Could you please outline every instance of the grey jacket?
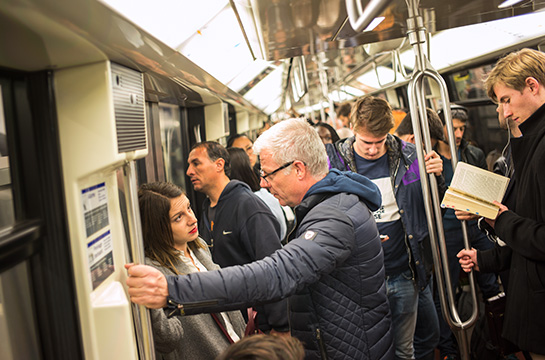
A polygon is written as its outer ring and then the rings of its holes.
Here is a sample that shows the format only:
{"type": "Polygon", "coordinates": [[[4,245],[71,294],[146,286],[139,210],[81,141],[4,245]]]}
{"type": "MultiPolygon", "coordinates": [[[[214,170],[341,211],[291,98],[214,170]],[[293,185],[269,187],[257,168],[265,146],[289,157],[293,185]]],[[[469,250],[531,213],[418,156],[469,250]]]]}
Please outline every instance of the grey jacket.
{"type": "MultiPolygon", "coordinates": [[[[230,345],[228,340],[210,314],[203,314],[183,317],[175,316],[169,319],[163,309],[155,309],[151,311],[153,335],[156,353],[156,359],[175,360],[190,360],[214,359],[230,345]]],[[[209,270],[219,269],[219,266],[213,263],[208,248],[201,248],[192,243],[187,244],[201,263],[209,270]]],[[[236,333],[242,338],[245,327],[244,319],[239,311],[232,311],[227,314],[236,333]]],[[[154,267],[159,270],[165,275],[176,275],[171,271],[146,257],[146,264],[154,267]]],[[[183,275],[195,271],[180,261],[176,266],[177,270],[183,275]]],[[[222,316],[217,314],[219,319],[225,327],[222,316]]],[[[201,243],[205,244],[203,240],[198,239],[201,243]]]]}

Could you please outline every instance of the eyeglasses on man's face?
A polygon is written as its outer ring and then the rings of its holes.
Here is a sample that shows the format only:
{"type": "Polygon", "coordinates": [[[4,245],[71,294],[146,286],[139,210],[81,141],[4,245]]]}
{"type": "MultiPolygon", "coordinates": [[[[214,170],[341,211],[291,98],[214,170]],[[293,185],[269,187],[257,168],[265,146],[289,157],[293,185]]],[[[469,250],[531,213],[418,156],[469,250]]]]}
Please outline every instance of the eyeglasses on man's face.
{"type": "Polygon", "coordinates": [[[260,173],[261,178],[267,182],[269,185],[269,181],[267,178],[281,170],[286,168],[293,164],[296,161],[291,161],[281,166],[270,173],[265,173],[261,168],[260,173]]]}

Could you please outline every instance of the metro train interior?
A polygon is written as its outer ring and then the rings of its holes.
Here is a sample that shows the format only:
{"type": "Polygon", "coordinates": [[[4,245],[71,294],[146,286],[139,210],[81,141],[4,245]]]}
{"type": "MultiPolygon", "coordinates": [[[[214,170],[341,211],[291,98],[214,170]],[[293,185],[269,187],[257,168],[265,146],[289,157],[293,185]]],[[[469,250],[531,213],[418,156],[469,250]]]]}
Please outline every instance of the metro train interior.
{"type": "MultiPolygon", "coordinates": [[[[369,94],[385,98],[394,108],[408,111],[411,100],[408,85],[417,66],[412,33],[419,32],[424,54],[431,66],[441,74],[448,88],[448,101],[467,107],[471,118],[466,137],[486,152],[501,152],[509,135],[498,127],[496,106],[485,93],[481,80],[502,55],[526,47],[545,49],[545,0],[212,0],[208,1],[40,0],[8,0],[0,2],[0,359],[151,359],[149,319],[145,309],[131,304],[126,292],[124,263],[142,260],[142,239],[136,193],[139,184],[155,181],[170,181],[186,189],[190,201],[198,209],[204,196],[193,191],[186,175],[188,151],[197,142],[211,140],[225,144],[230,135],[243,133],[253,140],[265,126],[298,115],[314,121],[328,117],[334,123],[336,119],[334,105],[369,94]]],[[[437,110],[445,104],[437,84],[429,80],[424,87],[426,105],[437,110]]]]}

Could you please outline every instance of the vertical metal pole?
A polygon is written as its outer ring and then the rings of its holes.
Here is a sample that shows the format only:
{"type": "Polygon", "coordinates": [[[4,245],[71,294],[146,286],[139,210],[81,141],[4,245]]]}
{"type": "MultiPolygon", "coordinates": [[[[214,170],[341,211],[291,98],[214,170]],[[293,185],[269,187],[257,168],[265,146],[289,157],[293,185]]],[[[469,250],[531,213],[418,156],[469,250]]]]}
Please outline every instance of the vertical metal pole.
{"type": "MultiPolygon", "coordinates": [[[[446,85],[443,79],[433,68],[429,62],[424,51],[424,46],[426,42],[426,33],[422,18],[418,13],[419,0],[407,0],[409,15],[407,22],[407,35],[416,57],[415,62],[415,68],[409,86],[409,96],[411,117],[413,126],[423,193],[436,273],[436,277],[443,315],[446,321],[458,339],[462,360],[470,360],[468,332],[477,320],[478,311],[473,273],[470,273],[470,286],[473,304],[473,310],[470,319],[464,322],[460,318],[455,304],[450,275],[446,245],[442,222],[442,215],[439,206],[440,202],[436,180],[434,174],[425,175],[424,157],[423,146],[430,151],[432,147],[426,111],[425,92],[424,80],[427,76],[437,82],[440,88],[443,106],[445,108],[447,128],[449,135],[450,150],[452,154],[453,168],[455,168],[457,160],[453,131],[450,115],[448,94],[446,85]],[[434,212],[432,216],[432,207],[434,212]]],[[[465,248],[469,248],[466,225],[464,221],[462,225],[465,248]]]]}
{"type": "MultiPolygon", "coordinates": [[[[134,161],[130,161],[124,165],[126,198],[130,236],[130,248],[133,262],[137,264],[144,264],[145,259],[138,201],[138,191],[137,187],[135,165],[134,161]]],[[[132,303],[132,308],[136,331],[136,337],[140,358],[142,360],[155,360],[155,353],[150,314],[148,310],[145,306],[132,303]]]]}

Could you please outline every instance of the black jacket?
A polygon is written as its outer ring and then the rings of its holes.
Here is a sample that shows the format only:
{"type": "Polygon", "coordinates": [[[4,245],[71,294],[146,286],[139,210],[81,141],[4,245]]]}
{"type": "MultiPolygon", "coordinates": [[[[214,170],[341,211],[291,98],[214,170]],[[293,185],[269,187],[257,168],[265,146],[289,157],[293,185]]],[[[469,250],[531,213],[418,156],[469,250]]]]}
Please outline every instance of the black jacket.
{"type": "Polygon", "coordinates": [[[499,215],[495,224],[495,231],[509,246],[501,248],[501,257],[487,252],[478,253],[478,263],[481,271],[495,271],[502,267],[509,266],[510,271],[505,318],[502,335],[522,349],[545,355],[545,177],[543,171],[545,167],[545,104],[519,127],[523,134],[520,138],[512,139],[512,151],[515,168],[516,186],[517,195],[515,207],[499,215]]]}
{"type": "MultiPolygon", "coordinates": [[[[204,201],[203,208],[199,223],[199,232],[201,236],[209,245],[214,262],[222,267],[247,264],[270,255],[282,247],[280,240],[280,227],[275,217],[268,206],[252,192],[248,185],[237,180],[231,180],[224,189],[215,207],[214,226],[208,218],[208,211],[210,207],[210,202],[208,198],[204,201]]],[[[279,331],[284,331],[288,330],[287,313],[287,304],[285,300],[280,302],[256,308],[258,312],[258,323],[261,330],[266,331],[272,328],[279,331]]]]}

